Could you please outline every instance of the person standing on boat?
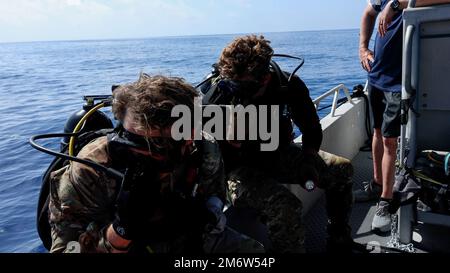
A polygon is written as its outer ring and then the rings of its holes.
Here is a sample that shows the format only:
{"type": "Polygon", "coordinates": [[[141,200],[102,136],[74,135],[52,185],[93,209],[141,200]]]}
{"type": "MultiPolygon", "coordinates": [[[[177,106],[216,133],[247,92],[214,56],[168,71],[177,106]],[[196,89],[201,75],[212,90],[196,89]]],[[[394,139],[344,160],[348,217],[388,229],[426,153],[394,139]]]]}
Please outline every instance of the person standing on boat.
{"type": "MultiPolygon", "coordinates": [[[[372,229],[385,232],[390,230],[391,216],[389,210],[389,205],[393,197],[393,187],[395,176],[395,164],[398,138],[400,133],[401,92],[402,78],[402,61],[403,27],[402,10],[408,7],[409,0],[371,0],[363,13],[360,34],[359,54],[362,67],[368,72],[369,96],[372,112],[374,132],[372,143],[373,167],[373,179],[364,183],[364,189],[355,192],[355,202],[361,202],[379,199],[376,212],[372,222],[372,229]],[[369,48],[369,42],[372,35],[377,17],[379,17],[375,44],[373,53],[369,48]]],[[[436,4],[450,3],[450,0],[416,0],[416,6],[424,6],[436,4]]]]}
{"type": "Polygon", "coordinates": [[[223,50],[217,66],[221,75],[211,79],[201,87],[204,97],[203,104],[232,105],[276,105],[280,106],[279,146],[274,152],[260,151],[261,140],[221,141],[231,202],[236,207],[250,208],[256,210],[267,226],[271,243],[269,251],[277,253],[291,253],[304,252],[304,229],[301,216],[302,204],[298,198],[281,184],[298,184],[311,191],[317,186],[325,190],[328,216],[328,251],[350,251],[354,245],[348,223],[352,204],[352,181],[353,169],[350,160],[321,151],[322,133],[320,121],[306,85],[299,77],[293,77],[286,88],[281,88],[280,76],[283,72],[277,73],[271,69],[270,63],[274,52],[269,41],[262,36],[248,35],[236,39],[223,50]],[[292,121],[299,127],[303,135],[303,145],[293,144],[293,134],[292,121]]]}
{"type": "Polygon", "coordinates": [[[226,191],[224,176],[223,162],[217,142],[204,132],[203,139],[194,141],[186,140],[175,141],[171,135],[171,126],[175,120],[171,116],[171,109],[177,105],[187,106],[193,111],[194,99],[198,95],[194,88],[178,78],[169,78],[161,76],[152,77],[143,74],[137,82],[120,86],[114,90],[112,111],[119,124],[112,133],[94,140],[82,148],[78,155],[79,158],[92,161],[125,173],[123,180],[119,181],[87,166],[73,161],[61,169],[52,173],[50,184],[50,195],[49,212],[52,240],[51,252],[101,252],[105,253],[148,252],[196,253],[209,252],[260,252],[264,249],[259,243],[226,227],[226,219],[223,213],[226,191]]]}

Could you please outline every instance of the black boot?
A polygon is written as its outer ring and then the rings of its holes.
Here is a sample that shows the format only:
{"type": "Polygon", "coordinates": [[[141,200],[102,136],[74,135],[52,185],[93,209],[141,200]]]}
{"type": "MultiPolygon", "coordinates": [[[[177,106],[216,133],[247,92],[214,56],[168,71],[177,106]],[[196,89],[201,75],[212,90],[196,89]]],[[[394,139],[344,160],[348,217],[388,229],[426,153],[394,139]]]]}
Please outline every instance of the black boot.
{"type": "Polygon", "coordinates": [[[351,237],[351,228],[346,225],[336,225],[329,223],[327,227],[328,236],[327,241],[327,252],[332,253],[352,253],[352,248],[353,240],[351,237]]]}
{"type": "Polygon", "coordinates": [[[328,224],[327,229],[329,236],[327,239],[327,252],[330,253],[340,254],[359,253],[368,253],[370,252],[365,245],[354,242],[351,236],[351,228],[347,225],[338,225],[328,224]]]}

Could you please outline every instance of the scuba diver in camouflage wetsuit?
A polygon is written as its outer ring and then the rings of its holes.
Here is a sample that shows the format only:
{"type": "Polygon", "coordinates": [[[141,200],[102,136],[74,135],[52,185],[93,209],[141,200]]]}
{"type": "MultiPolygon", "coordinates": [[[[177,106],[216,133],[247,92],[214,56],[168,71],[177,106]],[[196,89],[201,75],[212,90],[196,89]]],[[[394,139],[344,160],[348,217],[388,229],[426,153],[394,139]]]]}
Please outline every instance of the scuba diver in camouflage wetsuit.
{"type": "Polygon", "coordinates": [[[263,248],[261,244],[227,227],[223,209],[226,193],[222,156],[218,144],[212,137],[203,132],[203,140],[191,141],[187,140],[175,141],[171,136],[171,126],[175,120],[171,117],[171,109],[177,105],[186,105],[192,109],[194,98],[198,95],[195,89],[180,79],[157,76],[152,77],[143,74],[137,82],[117,87],[113,93],[113,113],[119,124],[105,136],[98,137],[82,148],[78,154],[78,158],[91,161],[119,171],[125,174],[122,181],[84,164],[72,161],[60,169],[51,173],[50,184],[49,218],[52,240],[50,252],[102,252],[113,253],[140,252],[212,253],[235,252],[262,252],[263,248]]]}
{"type": "Polygon", "coordinates": [[[304,251],[304,229],[301,217],[302,204],[300,200],[281,184],[299,184],[311,191],[316,186],[325,190],[328,216],[328,251],[351,250],[353,244],[350,228],[348,224],[353,200],[351,178],[354,171],[349,160],[320,150],[322,135],[321,125],[314,105],[309,95],[309,90],[300,78],[281,71],[276,63],[271,60],[274,52],[268,41],[261,37],[250,35],[237,38],[223,50],[216,68],[217,72],[203,82],[200,89],[204,95],[203,105],[276,105],[280,106],[279,129],[279,146],[275,151],[264,152],[259,149],[262,140],[228,141],[221,141],[221,147],[224,160],[231,202],[236,207],[250,208],[256,210],[262,220],[267,225],[272,252],[285,252],[296,253],[304,251]],[[303,145],[293,144],[293,132],[292,121],[298,126],[303,135],[303,145]]]}

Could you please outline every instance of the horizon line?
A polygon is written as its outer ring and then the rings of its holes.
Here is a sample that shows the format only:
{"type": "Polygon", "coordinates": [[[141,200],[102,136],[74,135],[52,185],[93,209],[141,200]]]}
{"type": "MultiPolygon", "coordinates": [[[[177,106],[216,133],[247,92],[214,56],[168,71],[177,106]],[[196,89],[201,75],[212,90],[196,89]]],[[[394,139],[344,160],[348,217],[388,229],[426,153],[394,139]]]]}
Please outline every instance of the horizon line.
{"type": "Polygon", "coordinates": [[[178,38],[199,37],[218,36],[237,35],[260,34],[284,33],[301,32],[308,32],[331,31],[335,31],[356,30],[360,28],[343,28],[341,29],[328,29],[306,30],[297,30],[275,31],[262,32],[232,33],[227,33],[205,34],[199,34],[177,35],[164,35],[166,36],[159,35],[143,37],[134,37],[112,38],[106,38],[94,39],[96,38],[88,39],[77,39],[57,40],[59,39],[51,40],[41,40],[19,41],[5,41],[7,42],[0,41],[0,44],[11,44],[34,43],[39,43],[62,42],[84,42],[107,41],[112,41],[135,40],[157,39],[168,38],[178,38]]]}

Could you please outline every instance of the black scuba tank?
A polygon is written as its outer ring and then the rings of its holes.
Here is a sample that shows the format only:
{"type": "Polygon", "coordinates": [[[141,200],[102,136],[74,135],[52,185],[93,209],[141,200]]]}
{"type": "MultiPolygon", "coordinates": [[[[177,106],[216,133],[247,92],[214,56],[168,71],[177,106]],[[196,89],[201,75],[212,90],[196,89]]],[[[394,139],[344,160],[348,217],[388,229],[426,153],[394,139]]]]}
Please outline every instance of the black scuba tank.
{"type": "MultiPolygon", "coordinates": [[[[49,222],[49,218],[48,210],[50,190],[50,179],[51,173],[65,166],[69,162],[61,158],[55,158],[43,175],[37,209],[37,216],[36,221],[38,234],[44,246],[48,250],[50,250],[52,242],[51,235],[51,228],[49,222]]],[[[112,131],[114,127],[113,123],[109,117],[101,111],[98,110],[89,117],[82,128],[80,136],[77,139],[76,152],[85,145],[94,139],[103,136],[105,136],[112,131]]],[[[86,102],[82,109],[72,114],[68,119],[64,127],[64,133],[72,133],[78,123],[84,116],[88,112],[95,106],[94,101],[85,97],[86,102]]],[[[61,153],[68,153],[68,145],[71,138],[68,137],[61,140],[61,153]]]]}
{"type": "MultiPolygon", "coordinates": [[[[92,115],[91,115],[82,128],[80,132],[83,133],[91,131],[96,131],[102,129],[106,129],[113,128],[114,126],[110,118],[104,113],[98,110],[92,115]]],[[[64,133],[72,133],[75,128],[79,122],[94,106],[94,104],[88,101],[83,105],[83,109],[73,113],[67,120],[64,127],[64,133]]],[[[61,150],[70,143],[70,137],[64,137],[61,141],[61,150]]]]}

